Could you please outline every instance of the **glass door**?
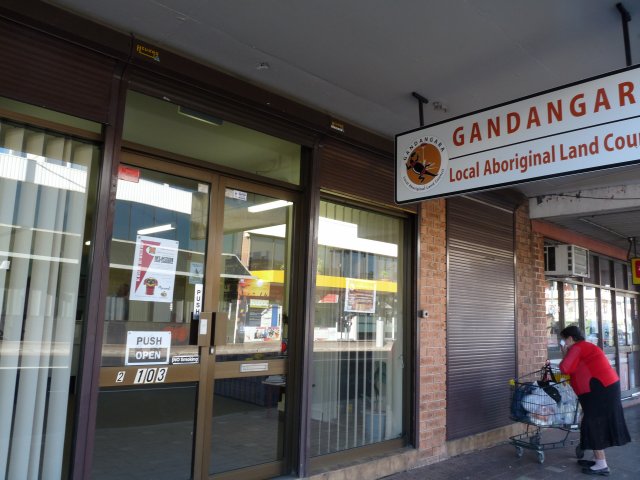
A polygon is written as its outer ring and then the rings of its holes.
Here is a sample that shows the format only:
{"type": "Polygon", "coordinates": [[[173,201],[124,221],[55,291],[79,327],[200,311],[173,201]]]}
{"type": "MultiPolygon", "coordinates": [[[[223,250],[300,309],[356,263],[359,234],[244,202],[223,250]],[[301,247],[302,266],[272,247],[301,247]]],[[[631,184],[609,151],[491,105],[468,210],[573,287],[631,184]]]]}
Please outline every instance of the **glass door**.
{"type": "Polygon", "coordinates": [[[202,361],[202,348],[198,346],[197,323],[192,321],[202,311],[208,254],[210,196],[215,177],[202,172],[125,155],[124,160],[136,162],[122,164],[119,169],[110,256],[102,351],[102,356],[92,479],[179,479],[202,478],[197,468],[199,448],[198,408],[201,372],[209,363],[202,361]]]}
{"type": "Polygon", "coordinates": [[[269,478],[282,474],[287,358],[290,259],[293,203],[283,192],[257,188],[253,185],[224,181],[219,193],[225,197],[219,203],[219,217],[223,219],[222,236],[217,254],[219,259],[217,315],[215,338],[215,364],[211,424],[209,473],[215,478],[269,478]]]}
{"type": "Polygon", "coordinates": [[[265,479],[282,474],[285,407],[287,322],[293,200],[291,193],[224,178],[211,173],[125,154],[119,171],[110,255],[92,479],[192,479],[222,478],[265,479]]]}

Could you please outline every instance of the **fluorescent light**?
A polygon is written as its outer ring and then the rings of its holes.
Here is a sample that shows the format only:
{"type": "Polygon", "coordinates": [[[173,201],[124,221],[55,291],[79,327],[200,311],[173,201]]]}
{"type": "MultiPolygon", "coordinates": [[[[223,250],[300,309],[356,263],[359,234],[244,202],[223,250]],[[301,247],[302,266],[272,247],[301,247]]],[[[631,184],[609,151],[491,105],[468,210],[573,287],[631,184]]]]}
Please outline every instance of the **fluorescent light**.
{"type": "Polygon", "coordinates": [[[260,204],[248,207],[248,211],[251,213],[256,213],[274,209],[281,208],[287,206],[292,205],[292,202],[281,200],[269,202],[268,203],[260,204]]]}
{"type": "Polygon", "coordinates": [[[185,107],[179,105],[178,109],[178,113],[182,115],[198,121],[203,122],[210,125],[217,126],[222,126],[224,122],[219,118],[212,115],[185,107]]]}
{"type": "MultiPolygon", "coordinates": [[[[320,245],[338,248],[346,250],[352,250],[382,255],[397,258],[398,254],[398,245],[391,243],[366,239],[358,237],[358,225],[351,223],[320,217],[319,222],[318,243],[320,245]]],[[[249,233],[281,238],[285,238],[286,232],[286,224],[272,226],[249,230],[249,233]]]]}
{"type": "Polygon", "coordinates": [[[172,230],[176,229],[175,228],[172,224],[167,224],[163,225],[142,229],[137,232],[140,235],[145,235],[149,234],[162,232],[172,230]]]}

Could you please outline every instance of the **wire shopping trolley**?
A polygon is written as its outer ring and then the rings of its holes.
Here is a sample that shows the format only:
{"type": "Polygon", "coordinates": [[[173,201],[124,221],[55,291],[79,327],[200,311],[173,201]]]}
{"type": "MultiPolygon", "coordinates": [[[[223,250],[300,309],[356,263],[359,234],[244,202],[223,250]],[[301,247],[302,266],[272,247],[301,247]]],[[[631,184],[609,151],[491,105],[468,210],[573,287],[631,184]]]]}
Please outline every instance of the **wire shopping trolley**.
{"type": "Polygon", "coordinates": [[[579,439],[575,434],[579,432],[580,406],[578,399],[569,383],[568,376],[562,375],[556,367],[546,364],[543,368],[510,381],[511,391],[510,415],[512,420],[526,424],[528,428],[522,433],[508,438],[515,447],[517,458],[523,457],[524,449],[536,450],[539,463],[543,463],[545,458],[544,451],[564,447],[568,445],[576,445],[576,455],[580,460],[584,455],[584,451],[580,448],[579,439]]]}

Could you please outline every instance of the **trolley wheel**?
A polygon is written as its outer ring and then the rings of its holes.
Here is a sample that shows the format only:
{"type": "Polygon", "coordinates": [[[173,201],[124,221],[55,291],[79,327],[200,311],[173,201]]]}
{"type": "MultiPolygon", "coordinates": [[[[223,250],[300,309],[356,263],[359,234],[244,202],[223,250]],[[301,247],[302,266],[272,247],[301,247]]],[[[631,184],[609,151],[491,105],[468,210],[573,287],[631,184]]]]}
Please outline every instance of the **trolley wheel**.
{"type": "Polygon", "coordinates": [[[537,454],[538,462],[541,464],[543,464],[545,459],[545,455],[543,451],[538,451],[537,454]]]}
{"type": "Polygon", "coordinates": [[[516,451],[516,456],[517,458],[521,458],[523,456],[524,450],[522,447],[518,446],[515,447],[516,451]]]}
{"type": "Polygon", "coordinates": [[[575,451],[576,456],[578,459],[582,459],[584,456],[585,451],[582,449],[581,449],[580,445],[577,445],[575,451]]]}

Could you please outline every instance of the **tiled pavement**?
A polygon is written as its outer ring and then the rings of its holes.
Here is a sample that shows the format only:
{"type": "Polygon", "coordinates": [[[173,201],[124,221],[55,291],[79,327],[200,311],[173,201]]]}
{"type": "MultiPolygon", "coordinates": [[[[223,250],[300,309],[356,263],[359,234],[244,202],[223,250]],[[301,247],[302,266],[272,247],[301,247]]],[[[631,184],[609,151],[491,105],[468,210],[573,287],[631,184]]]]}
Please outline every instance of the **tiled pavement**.
{"type": "MultiPolygon", "coordinates": [[[[563,447],[544,450],[544,463],[538,463],[537,453],[532,450],[525,450],[522,458],[516,458],[516,448],[507,442],[491,448],[454,457],[438,463],[386,477],[385,480],[469,480],[484,479],[507,480],[559,479],[566,480],[593,478],[605,478],[584,475],[576,462],[575,446],[568,445],[571,435],[563,447]]],[[[614,447],[606,450],[607,460],[612,474],[608,478],[640,480],[640,402],[625,408],[625,418],[633,441],[622,447],[614,447]]],[[[556,429],[547,429],[546,434],[554,435],[563,432],[556,429]]],[[[591,458],[591,452],[587,451],[585,458],[591,458]]],[[[543,444],[547,442],[543,436],[543,444]]]]}

